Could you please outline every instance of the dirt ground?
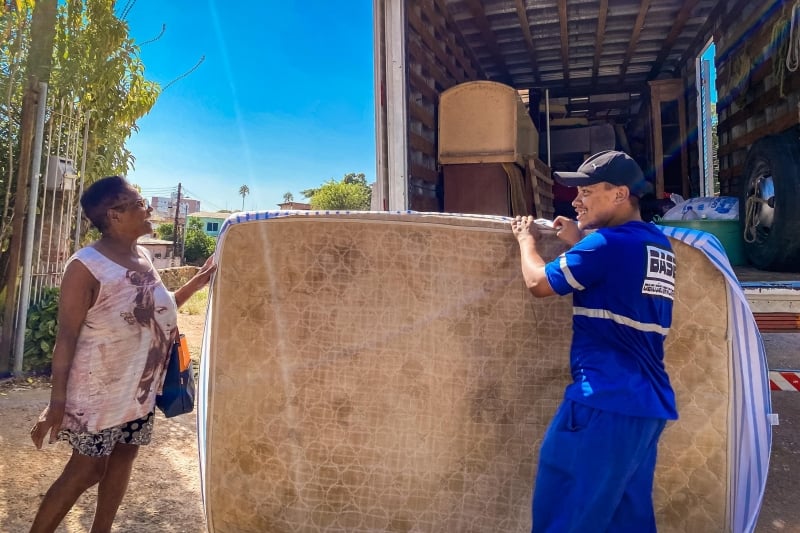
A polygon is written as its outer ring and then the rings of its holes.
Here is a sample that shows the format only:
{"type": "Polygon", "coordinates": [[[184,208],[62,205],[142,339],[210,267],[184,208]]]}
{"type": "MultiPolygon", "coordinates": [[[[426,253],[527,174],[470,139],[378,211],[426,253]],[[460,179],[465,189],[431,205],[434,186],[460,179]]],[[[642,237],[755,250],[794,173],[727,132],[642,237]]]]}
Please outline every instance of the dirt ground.
{"type": "MultiPolygon", "coordinates": [[[[206,531],[200,490],[195,415],[186,415],[166,420],[158,414],[152,443],[141,449],[126,497],[117,516],[114,532],[202,533],[206,531]]],[[[28,436],[30,427],[49,399],[49,384],[45,380],[32,382],[0,382],[0,533],[26,532],[43,495],[60,472],[69,455],[69,447],[64,443],[45,445],[41,451],[35,450],[28,436]]],[[[800,464],[800,400],[800,393],[773,392],[773,411],[779,413],[782,423],[775,428],[767,489],[756,533],[800,533],[800,488],[796,482],[800,464]]],[[[765,336],[770,368],[800,369],[800,334],[773,334],[765,336]]],[[[97,489],[85,493],[57,530],[61,533],[86,533],[90,530],[97,489]]],[[[192,352],[197,353],[201,338],[204,316],[180,314],[179,327],[187,337],[192,352]]]]}
{"type": "MultiPolygon", "coordinates": [[[[158,413],[151,444],[140,449],[128,491],[118,513],[113,532],[155,532],[198,533],[206,531],[200,489],[196,435],[196,420],[193,414],[166,419],[158,413]]],[[[61,471],[71,453],[67,443],[45,444],[40,452],[35,449],[29,437],[29,430],[49,399],[50,388],[46,381],[33,380],[33,383],[0,381],[0,531],[7,533],[27,532],[43,495],[61,471]]],[[[90,531],[96,498],[96,488],[84,494],[67,516],[57,531],[61,533],[85,533],[90,531]]],[[[204,316],[179,314],[179,328],[186,336],[192,352],[197,353],[201,338],[204,316]]]]}

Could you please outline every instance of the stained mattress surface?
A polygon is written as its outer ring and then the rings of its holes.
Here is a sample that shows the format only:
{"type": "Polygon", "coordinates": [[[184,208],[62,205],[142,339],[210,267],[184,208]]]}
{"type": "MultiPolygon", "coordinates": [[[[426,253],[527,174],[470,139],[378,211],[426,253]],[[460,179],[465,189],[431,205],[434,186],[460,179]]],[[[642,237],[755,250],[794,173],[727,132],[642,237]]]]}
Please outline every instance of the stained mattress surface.
{"type": "MultiPolygon", "coordinates": [[[[568,384],[571,298],[534,299],[525,288],[520,271],[518,248],[506,219],[418,214],[361,213],[333,215],[286,212],[244,214],[227,222],[217,245],[219,269],[214,281],[203,351],[199,419],[202,483],[209,530],[219,532],[308,531],[529,531],[531,494],[540,440],[568,384]]],[[[735,531],[732,503],[738,462],[733,460],[732,375],[728,286],[722,273],[703,252],[674,239],[679,264],[673,327],[667,340],[666,363],[677,394],[681,420],[669,424],[661,441],[654,492],[659,531],[735,531]]],[[[545,259],[555,258],[565,248],[553,233],[545,233],[542,241],[545,259]]]]}

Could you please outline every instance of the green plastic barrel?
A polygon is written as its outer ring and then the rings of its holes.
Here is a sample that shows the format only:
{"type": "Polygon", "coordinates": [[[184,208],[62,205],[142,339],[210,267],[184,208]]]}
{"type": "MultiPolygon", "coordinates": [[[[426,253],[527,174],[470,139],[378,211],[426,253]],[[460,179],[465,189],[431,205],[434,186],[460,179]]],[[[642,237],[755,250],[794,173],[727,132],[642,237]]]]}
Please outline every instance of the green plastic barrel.
{"type": "Polygon", "coordinates": [[[697,219],[695,220],[659,220],[654,223],[665,226],[689,228],[704,231],[713,234],[719,239],[725,250],[731,265],[736,266],[747,265],[744,249],[743,236],[739,220],[719,220],[697,219]]]}

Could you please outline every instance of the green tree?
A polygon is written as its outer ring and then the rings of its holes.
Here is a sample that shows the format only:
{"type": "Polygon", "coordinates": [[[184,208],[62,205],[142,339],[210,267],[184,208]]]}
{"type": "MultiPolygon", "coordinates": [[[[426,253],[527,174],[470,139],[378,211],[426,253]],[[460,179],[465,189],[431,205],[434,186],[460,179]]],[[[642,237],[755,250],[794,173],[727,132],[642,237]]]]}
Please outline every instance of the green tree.
{"type": "MultiPolygon", "coordinates": [[[[18,86],[18,94],[22,93],[19,117],[19,126],[7,141],[15,143],[9,146],[8,185],[4,184],[6,191],[0,227],[0,247],[5,253],[0,254],[0,286],[5,295],[2,328],[0,332],[0,372],[5,371],[8,365],[11,348],[12,323],[17,304],[18,272],[22,250],[23,221],[29,186],[29,166],[35,150],[33,146],[36,108],[36,96],[39,92],[39,83],[49,83],[53,56],[53,43],[56,22],[57,0],[41,0],[37,2],[20,0],[14,3],[4,3],[0,25],[6,22],[6,12],[19,12],[24,10],[31,15],[29,38],[30,43],[26,57],[20,54],[25,64],[25,73],[18,86]],[[14,166],[13,159],[15,147],[18,151],[16,159],[19,163],[13,209],[14,216],[7,218],[9,205],[11,205],[10,186],[14,166]]],[[[8,123],[9,130],[15,127],[8,123]]]]}
{"type": "Polygon", "coordinates": [[[288,203],[293,202],[294,198],[293,194],[290,192],[285,192],[283,196],[284,203],[288,203]]]}
{"type": "Polygon", "coordinates": [[[56,38],[55,55],[58,63],[53,75],[53,82],[57,89],[56,93],[60,98],[73,97],[79,101],[83,109],[91,109],[87,161],[87,176],[100,176],[114,174],[125,174],[133,165],[134,157],[125,145],[132,133],[138,130],[137,121],[152,109],[161,91],[159,84],[147,80],[144,75],[144,65],[140,58],[140,48],[129,36],[127,23],[116,16],[114,9],[115,3],[107,0],[71,0],[60,6],[56,38]]]}
{"type": "Polygon", "coordinates": [[[239,188],[238,194],[242,196],[242,211],[244,211],[244,202],[245,198],[250,192],[249,187],[245,184],[239,188]]]}
{"type": "MultiPolygon", "coordinates": [[[[115,174],[125,175],[135,159],[125,145],[132,133],[137,130],[137,120],[151,110],[160,92],[158,84],[146,80],[138,46],[128,35],[128,24],[114,14],[115,2],[107,0],[70,0],[66,2],[22,0],[4,3],[0,15],[0,105],[0,200],[3,206],[0,217],[3,230],[0,236],[0,285],[4,285],[7,274],[2,265],[9,259],[6,255],[14,209],[17,186],[27,187],[27,183],[17,180],[17,167],[20,163],[20,130],[23,94],[26,83],[26,65],[29,61],[36,64],[36,74],[44,81],[49,81],[48,101],[77,107],[88,114],[90,126],[87,145],[83,147],[83,136],[49,138],[53,124],[46,128],[46,141],[50,151],[68,154],[67,148],[79,145],[78,160],[86,150],[86,186],[99,176],[115,174]],[[51,6],[56,22],[49,41],[44,28],[36,38],[34,10],[51,6]],[[48,80],[43,69],[52,63],[48,80]]],[[[50,110],[49,119],[54,120],[58,115],[50,110]]]]}
{"type": "Polygon", "coordinates": [[[363,173],[348,173],[339,181],[332,179],[316,189],[308,189],[300,192],[310,201],[312,209],[339,210],[370,210],[371,190],[363,173]]]}
{"type": "Polygon", "coordinates": [[[85,231],[82,237],[81,242],[81,247],[85,246],[100,239],[102,236],[99,230],[93,226],[91,226],[85,231]]]}
{"type": "Polygon", "coordinates": [[[171,223],[163,223],[155,228],[156,233],[160,239],[165,240],[174,241],[174,225],[171,223]]]}
{"type": "Polygon", "coordinates": [[[207,236],[203,230],[202,221],[196,218],[189,218],[185,229],[186,233],[184,253],[184,258],[188,264],[197,265],[202,265],[206,259],[215,252],[216,241],[213,237],[207,236]]]}
{"type": "Polygon", "coordinates": [[[366,180],[365,173],[349,173],[344,175],[342,182],[348,184],[360,185],[361,186],[368,187],[366,180]]]}
{"type": "Polygon", "coordinates": [[[719,148],[718,127],[718,116],[716,108],[716,103],[711,103],[712,125],[712,163],[713,173],[714,193],[718,195],[720,191],[719,172],[719,159],[718,152],[719,148]]]}
{"type": "MultiPolygon", "coordinates": [[[[48,93],[54,101],[74,103],[84,111],[90,110],[90,124],[87,151],[87,178],[113,174],[125,174],[133,164],[133,156],[125,145],[131,134],[137,130],[137,120],[151,110],[160,92],[159,85],[144,78],[144,66],[139,57],[140,49],[129,36],[127,23],[114,13],[115,2],[107,0],[70,0],[66,2],[59,2],[54,41],[49,52],[52,62],[48,93]]],[[[18,123],[24,84],[23,69],[28,53],[32,52],[31,27],[34,1],[11,3],[18,8],[5,9],[0,19],[0,33],[4,38],[0,43],[0,71],[9,75],[0,76],[0,95],[5,101],[0,110],[0,124],[4,130],[0,135],[16,139],[18,134],[12,126],[18,123]]],[[[0,151],[0,163],[4,175],[8,175],[9,150],[0,151]]],[[[63,144],[70,142],[66,139],[51,139],[52,143],[63,144]]]]}

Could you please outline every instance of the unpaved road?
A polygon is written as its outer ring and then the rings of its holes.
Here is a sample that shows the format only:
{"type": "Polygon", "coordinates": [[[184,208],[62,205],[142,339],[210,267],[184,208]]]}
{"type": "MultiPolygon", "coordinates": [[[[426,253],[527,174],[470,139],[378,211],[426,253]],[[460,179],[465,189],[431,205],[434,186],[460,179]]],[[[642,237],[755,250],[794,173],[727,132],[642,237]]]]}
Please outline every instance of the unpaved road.
{"type": "MultiPolygon", "coordinates": [[[[158,413],[151,444],[142,447],[136,462],[127,494],[119,510],[113,531],[137,533],[200,533],[206,531],[200,492],[195,416],[191,414],[165,419],[158,413]]],[[[70,454],[69,445],[61,442],[36,450],[29,437],[29,430],[49,400],[50,387],[44,380],[31,383],[0,383],[0,533],[27,533],[43,495],[61,471],[70,454]]],[[[80,498],[57,531],[61,533],[85,533],[90,532],[96,498],[96,487],[80,498]]],[[[200,342],[204,316],[179,314],[179,327],[188,338],[193,353],[200,342]]]]}

